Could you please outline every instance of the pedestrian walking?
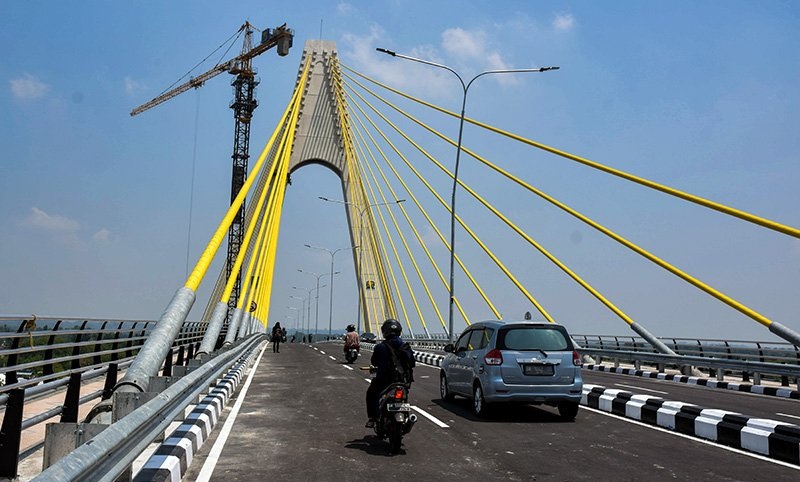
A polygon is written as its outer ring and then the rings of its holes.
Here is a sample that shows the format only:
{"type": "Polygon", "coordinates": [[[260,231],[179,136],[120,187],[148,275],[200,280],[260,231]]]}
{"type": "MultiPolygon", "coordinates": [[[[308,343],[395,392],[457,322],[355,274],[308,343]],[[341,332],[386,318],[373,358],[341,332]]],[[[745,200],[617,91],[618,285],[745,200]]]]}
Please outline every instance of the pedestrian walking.
{"type": "Polygon", "coordinates": [[[278,321],[272,329],[271,340],[273,343],[273,353],[279,353],[279,346],[282,339],[283,334],[280,323],[278,321]]]}

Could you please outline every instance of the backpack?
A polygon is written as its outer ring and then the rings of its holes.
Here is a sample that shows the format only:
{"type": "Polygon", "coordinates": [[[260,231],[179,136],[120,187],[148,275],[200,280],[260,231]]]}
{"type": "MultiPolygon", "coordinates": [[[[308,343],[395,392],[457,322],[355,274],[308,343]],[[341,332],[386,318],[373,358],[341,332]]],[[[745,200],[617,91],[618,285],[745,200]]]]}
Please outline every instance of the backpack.
{"type": "Polygon", "coordinates": [[[404,342],[400,348],[395,348],[388,343],[385,343],[389,350],[391,356],[393,368],[393,382],[398,382],[406,384],[410,384],[414,381],[413,374],[413,369],[415,365],[415,361],[413,357],[410,353],[410,346],[408,342],[404,342]]]}

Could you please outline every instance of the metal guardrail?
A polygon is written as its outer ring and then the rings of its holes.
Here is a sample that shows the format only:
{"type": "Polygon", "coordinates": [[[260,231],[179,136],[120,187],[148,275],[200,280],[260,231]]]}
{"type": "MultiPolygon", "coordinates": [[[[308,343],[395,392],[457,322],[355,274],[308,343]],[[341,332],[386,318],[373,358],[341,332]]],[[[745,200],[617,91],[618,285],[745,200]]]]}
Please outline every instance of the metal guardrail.
{"type": "Polygon", "coordinates": [[[84,444],[37,476],[34,480],[59,482],[67,480],[72,481],[115,481],[156,437],[162,434],[177,416],[184,412],[187,406],[197,402],[199,395],[208,389],[209,381],[217,378],[234,364],[250,356],[265,339],[265,335],[253,335],[210,358],[171,385],[153,399],[129,414],[93,438],[91,444],[84,444]]]}
{"type": "MultiPolygon", "coordinates": [[[[800,366],[800,347],[789,343],[739,340],[672,338],[661,338],[659,339],[679,355],[720,358],[731,360],[746,360],[767,363],[784,363],[800,366]]],[[[573,335],[574,340],[582,347],[604,350],[625,351],[648,353],[654,353],[653,348],[642,339],[632,336],[582,335],[573,335]]]]}
{"type": "MultiPolygon", "coordinates": [[[[660,372],[669,366],[681,369],[688,367],[708,369],[710,376],[715,376],[721,380],[726,372],[740,373],[744,382],[750,381],[752,375],[755,384],[761,383],[762,376],[778,379],[786,387],[794,377],[796,384],[800,373],[800,348],[790,343],[732,340],[676,338],[662,338],[660,340],[676,352],[678,356],[665,355],[658,353],[644,339],[633,336],[583,335],[572,335],[573,340],[581,347],[579,351],[584,354],[593,355],[601,361],[603,357],[613,359],[617,364],[621,361],[633,363],[638,369],[642,363],[654,365],[660,372]]],[[[407,339],[411,344],[420,349],[441,352],[448,341],[444,335],[432,338],[415,336],[407,339]]]]}
{"type": "MultiPolygon", "coordinates": [[[[22,432],[60,415],[62,422],[76,422],[80,405],[109,397],[116,382],[118,373],[130,365],[154,326],[156,321],[100,320],[93,319],[0,317],[0,393],[0,407],[5,409],[1,434],[3,449],[0,459],[0,477],[14,475],[18,462],[40,449],[44,441],[39,441],[29,447],[19,447],[22,432]],[[23,418],[24,403],[51,394],[67,386],[63,404],[23,418]],[[81,383],[105,376],[105,388],[81,396],[81,383]]],[[[187,322],[183,326],[164,362],[163,375],[171,375],[173,365],[182,365],[192,358],[202,339],[207,323],[187,322]]]]}

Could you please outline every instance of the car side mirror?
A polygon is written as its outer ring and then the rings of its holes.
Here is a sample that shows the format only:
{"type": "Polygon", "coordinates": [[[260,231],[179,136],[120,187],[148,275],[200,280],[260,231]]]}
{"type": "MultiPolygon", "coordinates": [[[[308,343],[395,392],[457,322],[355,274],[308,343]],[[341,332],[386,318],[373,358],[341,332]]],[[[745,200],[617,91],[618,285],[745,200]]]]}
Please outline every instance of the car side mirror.
{"type": "Polygon", "coordinates": [[[448,343],[450,344],[445,345],[444,350],[445,352],[450,353],[454,352],[454,346],[452,343],[448,343]]]}

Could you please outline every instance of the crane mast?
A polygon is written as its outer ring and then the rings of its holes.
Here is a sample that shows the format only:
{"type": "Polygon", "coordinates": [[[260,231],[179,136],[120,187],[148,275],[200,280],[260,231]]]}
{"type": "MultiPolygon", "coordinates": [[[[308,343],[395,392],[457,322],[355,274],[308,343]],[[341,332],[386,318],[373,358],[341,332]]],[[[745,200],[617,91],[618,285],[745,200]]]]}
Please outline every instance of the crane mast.
{"type": "MultiPolygon", "coordinates": [[[[219,63],[208,71],[168,91],[132,110],[130,115],[135,116],[172,98],[192,88],[199,88],[208,80],[223,72],[227,72],[235,76],[231,83],[234,89],[234,98],[229,107],[233,110],[235,123],[232,162],[231,191],[230,199],[232,204],[246,180],[248,167],[250,134],[250,124],[253,113],[258,104],[255,98],[255,88],[258,84],[253,67],[253,58],[275,46],[280,57],[287,55],[293,40],[293,32],[284,25],[276,28],[263,30],[259,46],[253,47],[253,27],[248,21],[239,29],[244,31],[243,47],[240,55],[228,61],[219,63]]],[[[229,229],[226,268],[226,279],[230,277],[243,240],[245,216],[245,203],[243,202],[229,229]]],[[[229,301],[229,313],[236,307],[240,294],[241,280],[238,274],[229,301]]]]}

